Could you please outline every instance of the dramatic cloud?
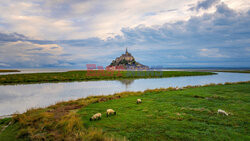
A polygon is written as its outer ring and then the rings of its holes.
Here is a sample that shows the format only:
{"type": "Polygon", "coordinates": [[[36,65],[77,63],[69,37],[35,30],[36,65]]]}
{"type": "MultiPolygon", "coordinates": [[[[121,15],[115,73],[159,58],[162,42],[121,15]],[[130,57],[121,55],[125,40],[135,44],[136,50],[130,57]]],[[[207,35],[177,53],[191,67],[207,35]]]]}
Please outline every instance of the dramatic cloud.
{"type": "Polygon", "coordinates": [[[206,0],[202,1],[198,2],[198,3],[195,9],[198,11],[200,9],[208,9],[209,8],[220,1],[221,0],[206,0]]]}
{"type": "Polygon", "coordinates": [[[0,60],[0,67],[8,67],[25,68],[29,68],[50,67],[57,67],[64,66],[66,67],[70,65],[69,63],[64,60],[67,59],[63,57],[63,48],[55,44],[49,44],[45,45],[35,44],[30,42],[24,41],[17,41],[15,42],[4,42],[0,43],[0,55],[1,53],[0,60]]]}
{"type": "Polygon", "coordinates": [[[8,1],[0,2],[0,46],[0,67],[58,67],[83,68],[85,64],[90,63],[106,66],[116,57],[123,53],[126,47],[136,58],[140,62],[149,66],[160,65],[168,67],[205,67],[209,66],[222,67],[250,67],[250,45],[250,4],[248,0],[241,0],[237,1],[227,0],[206,0],[202,1],[196,0],[187,1],[181,0],[177,3],[173,0],[160,0],[155,2],[136,0],[117,1],[113,0],[105,1],[84,1],[78,0],[68,1],[64,0],[54,1],[24,1],[26,2],[15,1],[15,3],[8,1]]]}
{"type": "Polygon", "coordinates": [[[0,42],[11,42],[23,40],[27,40],[28,38],[21,34],[15,33],[8,34],[0,33],[0,42]]]}

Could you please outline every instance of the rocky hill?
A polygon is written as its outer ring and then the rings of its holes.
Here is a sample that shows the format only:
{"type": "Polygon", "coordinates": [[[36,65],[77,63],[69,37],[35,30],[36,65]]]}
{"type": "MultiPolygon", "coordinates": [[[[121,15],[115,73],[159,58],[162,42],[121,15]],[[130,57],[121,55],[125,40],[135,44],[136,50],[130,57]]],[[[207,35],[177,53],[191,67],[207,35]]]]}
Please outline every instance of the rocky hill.
{"type": "Polygon", "coordinates": [[[106,67],[109,69],[117,69],[115,68],[121,67],[125,69],[129,69],[134,70],[139,69],[143,70],[147,70],[150,68],[147,66],[143,65],[138,62],[136,62],[135,58],[131,55],[132,54],[127,51],[127,50],[127,48],[125,54],[123,54],[119,57],[118,57],[114,60],[113,60],[109,66],[106,67]]]}

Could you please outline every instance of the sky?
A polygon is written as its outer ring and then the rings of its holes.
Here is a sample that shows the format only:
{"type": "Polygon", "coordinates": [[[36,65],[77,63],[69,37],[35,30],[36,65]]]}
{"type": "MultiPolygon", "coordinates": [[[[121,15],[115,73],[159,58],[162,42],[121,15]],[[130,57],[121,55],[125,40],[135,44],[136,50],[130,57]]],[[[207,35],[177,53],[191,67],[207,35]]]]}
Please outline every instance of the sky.
{"type": "Polygon", "coordinates": [[[135,0],[46,0],[5,0],[0,2],[0,68],[64,68],[85,69],[87,64],[95,64],[99,66],[106,66],[110,64],[112,60],[124,53],[126,48],[135,58],[138,62],[151,67],[160,66],[168,68],[197,67],[250,67],[250,0],[177,0],[135,0]]]}

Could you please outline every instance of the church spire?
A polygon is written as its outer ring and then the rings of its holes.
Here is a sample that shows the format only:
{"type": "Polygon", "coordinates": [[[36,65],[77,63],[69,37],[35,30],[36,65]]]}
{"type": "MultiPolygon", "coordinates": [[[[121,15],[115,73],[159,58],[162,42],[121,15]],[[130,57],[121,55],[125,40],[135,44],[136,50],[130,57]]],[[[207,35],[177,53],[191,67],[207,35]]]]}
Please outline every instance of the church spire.
{"type": "Polygon", "coordinates": [[[125,51],[126,55],[128,52],[126,47],[126,53],[125,51]]]}

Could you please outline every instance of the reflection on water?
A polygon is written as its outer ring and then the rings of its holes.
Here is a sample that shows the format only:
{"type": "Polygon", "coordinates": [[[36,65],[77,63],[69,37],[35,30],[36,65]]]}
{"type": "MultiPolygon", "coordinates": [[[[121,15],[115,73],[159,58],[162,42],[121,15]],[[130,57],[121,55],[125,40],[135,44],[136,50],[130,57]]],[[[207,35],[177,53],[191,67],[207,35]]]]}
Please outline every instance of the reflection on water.
{"type": "Polygon", "coordinates": [[[148,89],[160,88],[175,87],[181,87],[189,85],[202,85],[212,83],[236,82],[241,81],[250,81],[250,74],[236,73],[218,73],[218,75],[200,76],[178,77],[167,78],[151,79],[128,79],[124,80],[104,81],[73,82],[61,83],[30,84],[28,85],[12,85],[0,86],[0,115],[6,115],[11,114],[17,111],[22,113],[28,109],[34,107],[42,107],[54,104],[59,101],[63,101],[85,97],[92,95],[103,95],[112,94],[117,92],[128,91],[142,91],[148,89]]]}
{"type": "Polygon", "coordinates": [[[127,86],[132,84],[134,81],[134,79],[120,79],[122,80],[117,80],[119,81],[123,84],[127,86]]]}
{"type": "Polygon", "coordinates": [[[120,81],[124,86],[125,84],[126,89],[124,90],[127,91],[128,90],[128,86],[131,85],[134,81],[134,79],[119,79],[121,80],[117,80],[120,81]]]}

